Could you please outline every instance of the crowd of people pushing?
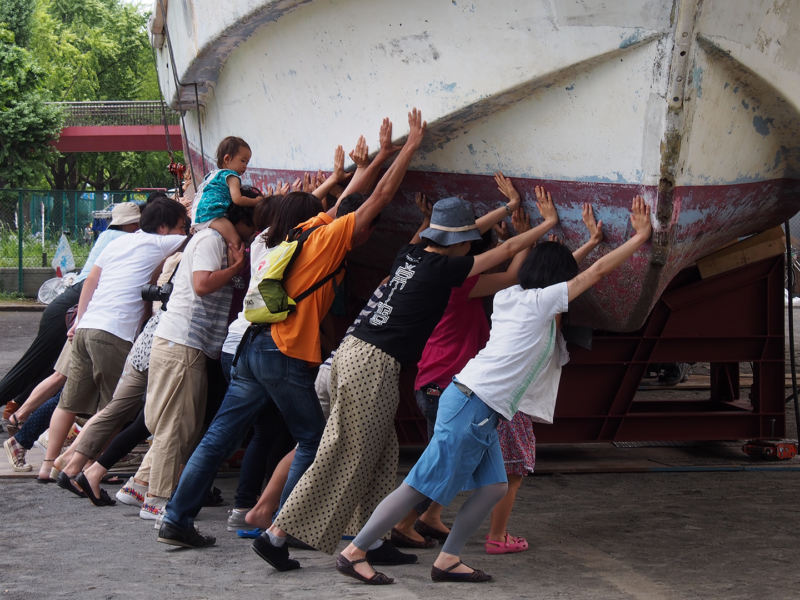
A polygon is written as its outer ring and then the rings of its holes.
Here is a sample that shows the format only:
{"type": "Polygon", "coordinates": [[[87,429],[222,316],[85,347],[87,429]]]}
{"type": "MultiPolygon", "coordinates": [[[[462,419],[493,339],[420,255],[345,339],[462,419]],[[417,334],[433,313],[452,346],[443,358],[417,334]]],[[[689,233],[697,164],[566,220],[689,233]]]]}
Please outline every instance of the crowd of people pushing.
{"type": "Polygon", "coordinates": [[[213,545],[216,538],[200,533],[192,524],[202,507],[222,501],[213,481],[220,465],[247,442],[228,530],[252,538],[256,553],[280,572],[299,568],[289,547],[335,551],[343,536],[353,540],[336,558],[336,571],[368,584],[389,584],[394,580],[372,566],[415,563],[418,557],[398,549],[442,547],[430,571],[433,581],[484,582],[492,576],[461,563],[461,548],[491,513],[485,548],[490,555],[526,551],[527,540],[508,534],[507,525],[522,478],[535,469],[534,421],[551,422],[562,368],[569,358],[559,327],[571,301],[625,261],[651,236],[649,209],[640,195],[632,200],[632,237],[581,272],[578,265],[604,238],[590,205],[582,207],[589,241],[573,252],[555,239],[540,241],[558,221],[558,209],[544,188],[534,189],[541,223],[533,227],[513,183],[499,172],[494,178],[506,203],[476,220],[471,203],[453,196],[431,204],[424,195],[415,196],[423,222],[344,336],[338,341],[329,315],[346,275],[348,252],[368,239],[399,187],[427,128],[416,108],[408,116],[410,134],[402,148],[392,145],[392,125],[386,118],[380,128],[380,150],[371,161],[363,136],[350,154],[357,170],[347,175],[341,145],[335,150],[333,171],[263,193],[241,182],[252,153],[243,139],[229,136],[218,145],[216,170],[206,176],[187,204],[155,193],[141,210],[133,202],[114,206],[110,228],[100,235],[76,283],[46,308],[36,340],[0,384],[0,404],[16,399],[19,407],[8,416],[10,437],[3,446],[16,471],[30,471],[25,454],[46,430],[46,454],[37,481],[56,485],[101,507],[120,503],[137,507],[141,518],[155,522],[160,543],[195,548],[213,545]],[[394,426],[401,370],[416,368],[416,402],[427,421],[429,444],[403,483],[397,488],[398,444],[394,426]],[[281,321],[252,323],[244,316],[253,299],[262,300],[264,274],[289,248],[296,253],[279,283],[292,303],[281,321]],[[111,498],[101,484],[115,464],[149,438],[149,448],[135,475],[111,498]],[[448,528],[441,513],[460,491],[473,490],[448,528]],[[493,296],[491,327],[481,299],[493,296]],[[90,418],[80,429],[75,418],[90,418]]]}

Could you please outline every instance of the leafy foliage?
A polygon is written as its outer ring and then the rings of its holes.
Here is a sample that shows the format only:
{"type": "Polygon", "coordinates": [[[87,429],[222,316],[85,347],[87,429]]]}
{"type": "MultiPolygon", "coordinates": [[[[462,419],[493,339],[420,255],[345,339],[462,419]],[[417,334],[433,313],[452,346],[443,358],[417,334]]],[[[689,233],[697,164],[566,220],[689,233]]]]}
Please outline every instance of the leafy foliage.
{"type": "MultiPolygon", "coordinates": [[[[32,24],[31,50],[44,71],[44,84],[54,101],[160,100],[152,52],[146,30],[147,16],[136,7],[118,0],[37,0],[32,24]]],[[[166,169],[169,159],[166,152],[57,154],[50,158],[46,181],[53,189],[124,189],[128,187],[172,187],[173,181],[166,169]]],[[[182,160],[182,155],[177,153],[176,160],[182,160]]]]}
{"type": "Polygon", "coordinates": [[[0,24],[3,24],[7,30],[14,34],[16,44],[22,47],[27,47],[30,37],[30,32],[31,18],[36,4],[28,0],[3,0],[0,4],[0,24]]]}
{"type": "Polygon", "coordinates": [[[29,52],[15,43],[14,34],[6,28],[0,28],[0,186],[21,186],[35,182],[41,178],[45,165],[45,159],[53,153],[48,143],[57,136],[61,126],[61,115],[59,110],[46,104],[41,84],[44,74],[29,52]]]}

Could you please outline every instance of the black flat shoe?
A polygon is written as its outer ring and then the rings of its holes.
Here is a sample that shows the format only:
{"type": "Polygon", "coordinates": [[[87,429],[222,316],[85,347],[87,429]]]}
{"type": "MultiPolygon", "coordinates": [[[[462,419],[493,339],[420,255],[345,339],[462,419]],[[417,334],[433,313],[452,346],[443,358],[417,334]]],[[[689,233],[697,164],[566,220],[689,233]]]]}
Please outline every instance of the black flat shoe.
{"type": "Polygon", "coordinates": [[[279,547],[274,546],[269,539],[267,532],[265,532],[253,541],[253,549],[260,557],[276,569],[281,572],[293,570],[300,568],[300,563],[296,560],[290,558],[288,547],[285,543],[279,547]]]}
{"type": "Polygon", "coordinates": [[[367,559],[371,565],[392,566],[411,564],[416,564],[419,558],[413,554],[406,554],[401,552],[389,541],[384,540],[381,546],[373,550],[368,550],[366,554],[367,559]]]}
{"type": "Polygon", "coordinates": [[[376,571],[370,579],[357,572],[354,565],[366,562],[369,564],[367,558],[351,561],[340,554],[337,558],[336,565],[336,570],[340,573],[369,585],[387,585],[393,583],[394,579],[382,573],[376,571]]]}
{"type": "Polygon", "coordinates": [[[443,542],[447,540],[449,533],[447,532],[441,531],[430,526],[419,519],[418,518],[413,527],[415,531],[424,537],[429,537],[440,542],[443,542]]]}
{"type": "Polygon", "coordinates": [[[56,484],[61,488],[66,490],[72,493],[81,498],[86,498],[86,494],[79,490],[74,487],[73,483],[73,479],[68,476],[67,474],[62,471],[56,480],[56,484]]]}
{"type": "Polygon", "coordinates": [[[90,484],[84,473],[82,472],[75,477],[75,482],[81,489],[95,506],[112,506],[116,504],[116,500],[112,500],[104,489],[101,488],[99,498],[95,496],[90,484]]]}
{"type": "Polygon", "coordinates": [[[392,528],[391,533],[391,541],[395,547],[399,548],[428,549],[436,547],[439,543],[437,541],[427,536],[424,536],[422,541],[418,541],[400,531],[395,528],[392,528]]]}
{"type": "Polygon", "coordinates": [[[487,574],[482,571],[475,569],[470,573],[454,573],[451,571],[464,563],[460,560],[459,562],[445,569],[440,569],[434,566],[431,568],[431,579],[435,582],[479,583],[490,582],[494,579],[492,576],[487,574]]]}

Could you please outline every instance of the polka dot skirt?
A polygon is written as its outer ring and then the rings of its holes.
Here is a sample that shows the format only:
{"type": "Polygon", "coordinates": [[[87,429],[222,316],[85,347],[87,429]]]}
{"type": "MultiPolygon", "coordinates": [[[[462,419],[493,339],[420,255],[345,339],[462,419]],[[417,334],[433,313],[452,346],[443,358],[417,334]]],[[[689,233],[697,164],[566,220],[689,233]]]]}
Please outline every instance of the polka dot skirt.
{"type": "Polygon", "coordinates": [[[398,458],[398,443],[394,426],[394,418],[399,401],[399,377],[401,366],[396,360],[374,346],[349,335],[337,351],[331,367],[331,412],[314,462],[300,480],[287,500],[275,522],[278,527],[299,539],[329,554],[333,554],[343,534],[356,535],[365,524],[378,504],[395,489],[398,458]]]}

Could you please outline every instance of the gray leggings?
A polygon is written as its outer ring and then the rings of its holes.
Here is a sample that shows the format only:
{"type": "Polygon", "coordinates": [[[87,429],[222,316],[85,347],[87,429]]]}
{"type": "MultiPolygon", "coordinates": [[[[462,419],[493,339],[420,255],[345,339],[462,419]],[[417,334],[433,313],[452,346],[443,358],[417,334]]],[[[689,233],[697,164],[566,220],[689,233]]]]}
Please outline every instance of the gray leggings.
{"type": "MultiPolygon", "coordinates": [[[[458,557],[469,538],[480,526],[498,502],[506,495],[507,483],[497,483],[478,488],[463,504],[456,517],[451,531],[441,551],[458,557]]],[[[403,483],[380,503],[367,523],[353,541],[354,545],[362,551],[366,550],[405,516],[409,510],[426,497],[426,495],[403,483]]]]}

